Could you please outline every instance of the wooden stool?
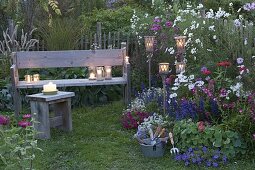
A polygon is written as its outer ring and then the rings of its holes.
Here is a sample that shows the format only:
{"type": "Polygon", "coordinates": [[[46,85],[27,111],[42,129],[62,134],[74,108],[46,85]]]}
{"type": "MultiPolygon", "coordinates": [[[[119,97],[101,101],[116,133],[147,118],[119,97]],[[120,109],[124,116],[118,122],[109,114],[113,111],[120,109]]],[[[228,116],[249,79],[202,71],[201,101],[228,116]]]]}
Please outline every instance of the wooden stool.
{"type": "Polygon", "coordinates": [[[71,105],[71,97],[75,96],[74,92],[67,92],[59,91],[57,94],[53,95],[45,95],[42,93],[35,94],[26,96],[26,97],[29,101],[30,99],[31,113],[37,122],[38,121],[40,123],[35,123],[35,129],[40,133],[35,137],[42,139],[50,139],[50,127],[56,127],[61,129],[65,131],[71,131],[72,129],[71,105]],[[55,113],[55,117],[50,118],[49,115],[49,105],[53,104],[53,110],[55,113]]]}

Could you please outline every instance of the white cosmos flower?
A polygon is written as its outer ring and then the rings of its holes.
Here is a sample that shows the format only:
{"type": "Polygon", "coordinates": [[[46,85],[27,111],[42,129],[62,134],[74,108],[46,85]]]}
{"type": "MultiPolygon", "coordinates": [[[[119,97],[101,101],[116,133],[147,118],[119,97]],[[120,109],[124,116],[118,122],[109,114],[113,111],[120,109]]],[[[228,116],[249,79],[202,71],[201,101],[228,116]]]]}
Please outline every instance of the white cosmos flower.
{"type": "Polygon", "coordinates": [[[172,93],[174,94],[170,94],[170,98],[172,98],[177,97],[177,93],[172,93]]]}
{"type": "Polygon", "coordinates": [[[172,87],[171,89],[175,91],[178,90],[178,87],[172,87]]]}
{"type": "Polygon", "coordinates": [[[195,85],[193,84],[189,84],[188,86],[189,90],[190,90],[194,89],[195,85]]]}

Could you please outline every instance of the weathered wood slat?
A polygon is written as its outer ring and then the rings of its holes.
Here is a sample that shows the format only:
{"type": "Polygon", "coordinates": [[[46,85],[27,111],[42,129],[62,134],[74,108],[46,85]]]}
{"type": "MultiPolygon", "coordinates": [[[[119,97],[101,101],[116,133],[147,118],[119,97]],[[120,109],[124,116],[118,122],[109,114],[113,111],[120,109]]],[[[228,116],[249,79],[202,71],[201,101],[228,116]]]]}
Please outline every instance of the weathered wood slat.
{"type": "Polygon", "coordinates": [[[57,116],[55,117],[49,118],[50,122],[50,127],[57,127],[62,125],[63,123],[63,122],[62,118],[63,120],[62,116],[57,116]]]}
{"type": "Polygon", "coordinates": [[[87,86],[104,85],[109,85],[122,84],[126,84],[127,82],[127,80],[125,78],[121,77],[114,77],[110,80],[105,80],[101,81],[84,79],[71,79],[53,80],[43,80],[36,82],[27,83],[26,81],[19,81],[18,85],[17,83],[17,88],[23,89],[24,88],[42,88],[43,86],[44,85],[50,82],[52,82],[58,86],[56,87],[62,87],[79,86],[87,86]]]}
{"type": "Polygon", "coordinates": [[[47,102],[55,100],[59,100],[63,98],[70,98],[74,96],[75,96],[74,92],[68,92],[60,91],[56,94],[58,95],[45,95],[42,93],[35,94],[31,95],[28,95],[25,97],[31,101],[40,101],[47,102]]]}
{"type": "Polygon", "coordinates": [[[81,50],[59,51],[37,51],[17,52],[16,58],[17,68],[45,68],[66,67],[76,67],[95,66],[99,66],[110,65],[114,66],[118,65],[122,65],[123,61],[123,54],[124,50],[122,49],[113,49],[111,50],[94,50],[96,51],[88,50],[81,50]]]}

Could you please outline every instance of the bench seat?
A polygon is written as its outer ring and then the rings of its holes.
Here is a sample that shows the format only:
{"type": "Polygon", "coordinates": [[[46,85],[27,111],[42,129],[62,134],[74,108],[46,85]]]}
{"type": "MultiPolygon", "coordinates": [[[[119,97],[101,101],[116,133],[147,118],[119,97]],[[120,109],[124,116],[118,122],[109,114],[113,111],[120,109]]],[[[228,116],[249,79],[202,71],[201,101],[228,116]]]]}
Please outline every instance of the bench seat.
{"type": "Polygon", "coordinates": [[[25,81],[19,81],[16,87],[20,89],[35,88],[42,88],[43,86],[44,85],[50,82],[51,82],[57,85],[57,87],[61,87],[80,86],[86,86],[105,85],[115,85],[120,84],[122,85],[127,84],[127,79],[126,79],[122,77],[114,77],[110,80],[105,80],[101,81],[85,79],[71,79],[53,80],[41,80],[37,82],[32,82],[28,83],[25,81]]]}

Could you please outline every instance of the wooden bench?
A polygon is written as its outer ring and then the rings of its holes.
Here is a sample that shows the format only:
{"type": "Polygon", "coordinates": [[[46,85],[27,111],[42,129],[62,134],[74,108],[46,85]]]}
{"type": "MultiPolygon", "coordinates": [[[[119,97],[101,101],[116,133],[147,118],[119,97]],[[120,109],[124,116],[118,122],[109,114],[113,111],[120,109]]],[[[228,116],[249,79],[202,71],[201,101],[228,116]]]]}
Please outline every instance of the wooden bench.
{"type": "Polygon", "coordinates": [[[20,90],[30,88],[42,88],[46,83],[52,82],[57,85],[57,87],[84,86],[109,85],[118,85],[116,84],[124,85],[124,100],[126,104],[129,104],[131,99],[130,67],[130,64],[125,62],[126,50],[126,43],[122,43],[121,49],[109,49],[87,50],[78,50],[56,51],[25,51],[12,53],[12,60],[11,73],[13,92],[13,99],[15,114],[17,117],[20,112],[22,105],[21,106],[20,90]],[[122,77],[114,77],[110,80],[98,81],[94,80],[82,79],[71,79],[49,80],[41,80],[37,82],[29,82],[19,80],[19,69],[45,68],[68,68],[77,67],[100,66],[108,66],[122,66],[123,70],[123,74],[122,77]]]}

